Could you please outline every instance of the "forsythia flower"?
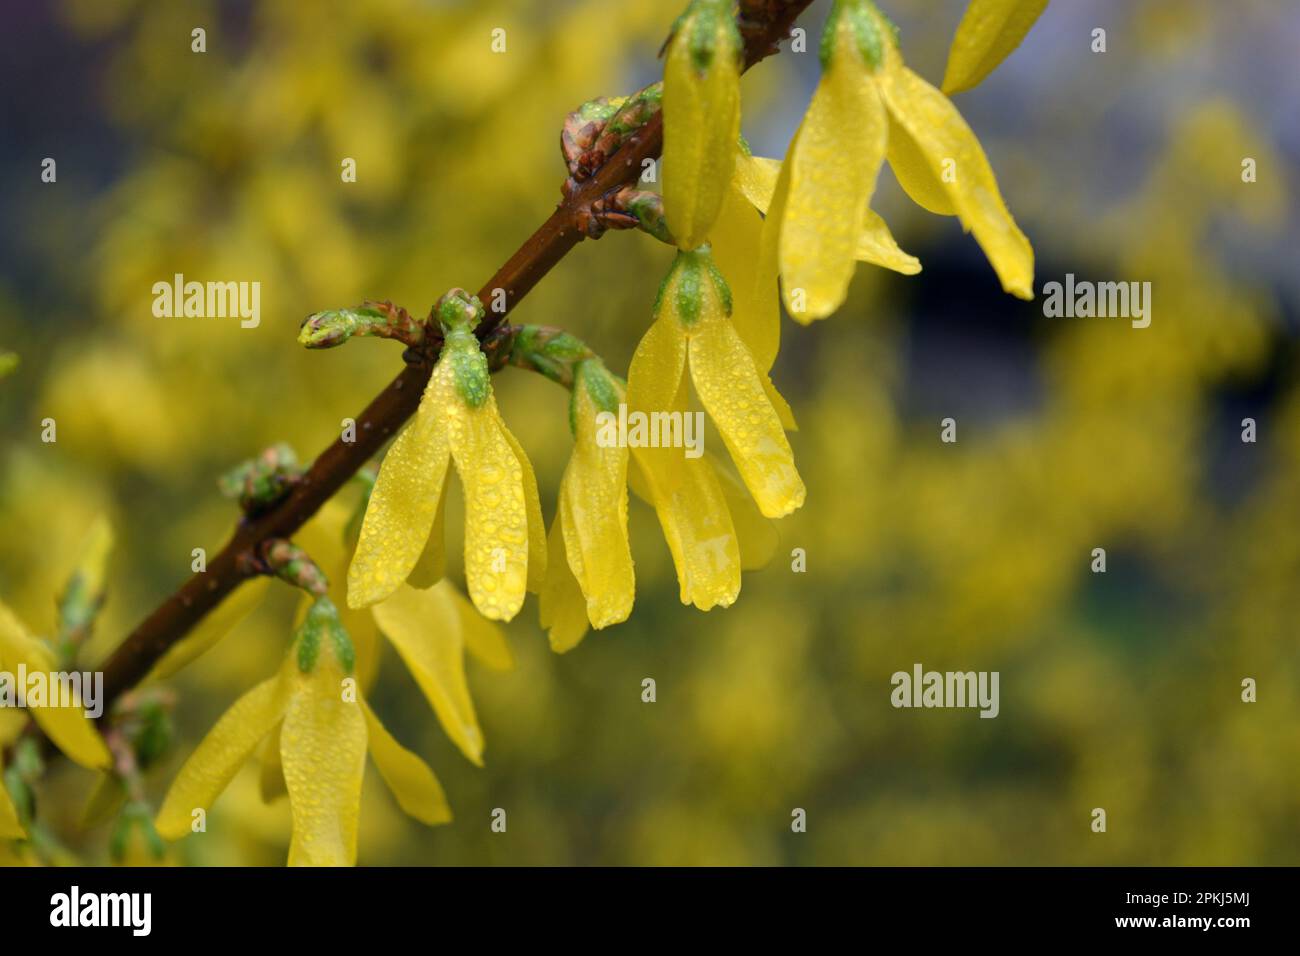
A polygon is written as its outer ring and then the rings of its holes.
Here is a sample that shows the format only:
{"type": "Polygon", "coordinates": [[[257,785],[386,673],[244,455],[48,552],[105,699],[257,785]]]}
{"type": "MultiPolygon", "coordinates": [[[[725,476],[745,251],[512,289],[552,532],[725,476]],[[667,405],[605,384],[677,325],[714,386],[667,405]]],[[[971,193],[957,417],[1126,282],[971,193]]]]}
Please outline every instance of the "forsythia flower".
{"type": "MultiPolygon", "coordinates": [[[[760,513],[742,483],[707,451],[700,459],[655,459],[638,448],[627,473],[630,490],[655,509],[671,553],[679,582],[681,602],[704,610],[733,603],[741,587],[741,571],[763,568],[772,558],[779,542],[774,524],[760,513]]],[[[547,629],[552,650],[560,654],[578,646],[590,624],[587,601],[579,583],[564,558],[564,538],[553,525],[550,537],[551,551],[546,585],[540,594],[539,615],[542,627],[547,629]]]]}
{"type": "Polygon", "coordinates": [[[284,782],[290,798],[293,826],[289,865],[352,865],[356,858],[356,840],[364,762],[367,750],[404,811],[427,825],[448,822],[452,817],[441,787],[426,763],[396,742],[370,709],[355,681],[355,651],[332,602],[322,597],[315,602],[297,632],[295,644],[279,673],[243,695],[221,718],[183,766],[159,810],[155,826],[162,837],[175,841],[190,832],[196,809],[206,811],[265,737],[278,736],[284,782]]]}
{"type": "Polygon", "coordinates": [[[369,502],[348,579],[348,605],[355,608],[371,605],[391,595],[422,562],[440,567],[443,541],[436,539],[449,460],[454,462],[465,492],[465,568],[469,595],[481,613],[491,619],[509,620],[520,610],[526,590],[538,590],[545,575],[546,547],[536,480],[527,456],[502,421],[493,396],[486,359],[472,330],[483,313],[479,300],[456,289],[442,299],[437,312],[444,331],[444,344],[414,420],[402,431],[386,455],[369,502]]]}
{"type": "MultiPolygon", "coordinates": [[[[731,323],[732,296],[707,247],[691,252],[679,251],[655,303],[653,323],[637,347],[628,375],[628,407],[647,416],[676,412],[686,413],[686,371],[688,366],[697,393],[721,434],[747,486],[765,517],[783,517],[803,504],[805,490],[779,417],[765,391],[763,379],[751,353],[731,323]]],[[[657,502],[702,469],[687,466],[682,449],[643,448],[638,455],[651,486],[664,486],[653,496],[657,502]]]]}
{"type": "Polygon", "coordinates": [[[557,514],[549,534],[548,577],[540,596],[543,627],[549,627],[558,587],[570,579],[576,583],[585,601],[583,621],[598,629],[627,620],[634,604],[635,578],[628,536],[627,489],[629,454],[626,444],[598,442],[598,414],[617,415],[618,405],[624,401],[624,386],[594,357],[577,363],[574,377],[570,419],[575,438],[575,447],[561,479],[557,514]]]}
{"type": "Polygon", "coordinates": [[[662,105],[664,129],[663,164],[664,211],[668,226],[681,248],[691,250],[702,244],[719,213],[732,175],[736,143],[740,126],[740,76],[744,46],[733,17],[729,0],[695,0],[675,25],[668,47],[665,65],[662,105]]]}
{"type": "MultiPolygon", "coordinates": [[[[109,767],[111,761],[109,751],[78,701],[72,707],[59,707],[56,700],[37,701],[28,699],[24,705],[40,727],[61,751],[78,764],[92,769],[109,767]]],[[[56,657],[47,644],[30,634],[20,620],[7,606],[0,602],[0,671],[16,675],[21,667],[29,674],[51,675],[59,669],[56,657]]],[[[16,690],[20,695],[24,689],[17,686],[16,690]]]]}
{"type": "Polygon", "coordinates": [[[782,167],[767,223],[777,250],[786,305],[794,318],[805,323],[831,314],[843,302],[863,238],[874,216],[868,208],[880,167],[886,157],[909,197],[931,212],[957,216],[984,249],[1005,290],[1021,298],[1032,298],[1033,250],[1006,210],[987,160],[976,138],[947,98],[903,65],[892,27],[868,0],[836,0],[821,43],[823,75],[782,167]]]}
{"type": "Polygon", "coordinates": [[[626,444],[599,438],[626,399],[626,384],[592,355],[575,363],[570,415],[576,446],[562,478],[557,517],[550,530],[547,580],[540,594],[539,616],[554,651],[561,653],[576,647],[590,627],[602,628],[626,619],[634,602],[635,578],[627,531],[627,487],[656,508],[678,572],[683,603],[695,603],[704,609],[732,602],[739,590],[741,570],[764,566],[776,548],[776,530],[758,511],[742,485],[707,454],[702,459],[656,460],[648,449],[636,448],[638,458],[630,459],[626,444]],[[649,469],[658,482],[646,478],[641,453],[651,454],[649,469]]]}
{"type": "Polygon", "coordinates": [[[948,95],[972,88],[980,82],[1017,47],[1046,7],[1048,0],[972,0],[961,21],[951,47],[942,88],[943,93],[948,95]]]}

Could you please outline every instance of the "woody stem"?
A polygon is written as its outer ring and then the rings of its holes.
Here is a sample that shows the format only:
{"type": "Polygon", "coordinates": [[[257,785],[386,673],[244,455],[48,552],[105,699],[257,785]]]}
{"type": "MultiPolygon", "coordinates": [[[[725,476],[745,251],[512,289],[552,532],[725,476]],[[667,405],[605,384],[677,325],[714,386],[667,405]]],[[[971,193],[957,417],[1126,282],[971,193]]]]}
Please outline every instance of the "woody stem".
{"type": "MultiPolygon", "coordinates": [[[[289,493],[265,511],[242,518],[226,545],[208,561],[206,571],[192,576],[133,630],[103,665],[105,713],[118,697],[141,681],[159,659],[248,576],[266,541],[290,537],[369,460],[415,411],[433,366],[427,356],[436,353],[438,343],[425,342],[426,348],[407,350],[407,366],[356,417],[355,441],[336,440],[319,455],[289,493]]],[[[577,223],[589,219],[592,206],[615,189],[637,181],[644,160],[657,158],[662,148],[662,115],[658,112],[556,209],[477,292],[482,302],[500,302],[504,292],[504,308],[489,310],[475,331],[479,339],[489,343],[511,309],[585,237],[577,223]]],[[[741,0],[738,21],[745,40],[746,69],[772,53],[811,0],[741,0]]]]}

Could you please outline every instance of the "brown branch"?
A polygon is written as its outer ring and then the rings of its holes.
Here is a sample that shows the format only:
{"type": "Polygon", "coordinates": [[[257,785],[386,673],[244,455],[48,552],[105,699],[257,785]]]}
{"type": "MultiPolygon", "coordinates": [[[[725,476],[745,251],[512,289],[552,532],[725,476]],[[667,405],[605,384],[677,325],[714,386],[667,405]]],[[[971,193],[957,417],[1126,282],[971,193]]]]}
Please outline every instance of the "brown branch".
{"type": "MultiPolygon", "coordinates": [[[[112,702],[143,679],[155,663],[248,575],[252,557],[267,540],[290,537],[382,447],[416,409],[432,368],[428,358],[409,349],[407,367],[358,415],[355,442],[338,439],[320,454],[289,495],[263,513],[243,519],[226,545],[207,565],[207,571],[195,575],[153,611],[126,639],[103,665],[106,714],[112,702]]],[[[505,311],[488,313],[476,331],[480,339],[486,339],[500,326],[508,312],[585,236],[576,225],[582,213],[611,191],[638,179],[645,159],[658,157],[662,144],[662,117],[658,112],[532,234],[477,294],[484,303],[492,303],[494,290],[505,289],[505,311]]],[[[746,46],[746,69],[776,51],[779,41],[788,36],[792,23],[812,0],[741,0],[738,21],[746,46]]]]}

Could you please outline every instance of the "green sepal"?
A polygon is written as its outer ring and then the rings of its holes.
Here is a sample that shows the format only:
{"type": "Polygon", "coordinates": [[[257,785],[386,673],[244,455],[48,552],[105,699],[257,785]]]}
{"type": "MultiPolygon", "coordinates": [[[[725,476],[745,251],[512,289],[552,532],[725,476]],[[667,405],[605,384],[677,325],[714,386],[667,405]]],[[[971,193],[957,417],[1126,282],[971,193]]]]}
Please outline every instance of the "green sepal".
{"type": "Polygon", "coordinates": [[[836,0],[824,27],[820,42],[819,55],[823,70],[829,69],[836,50],[836,44],[841,18],[847,18],[858,52],[865,64],[873,70],[878,70],[882,63],[887,39],[897,44],[897,27],[887,20],[869,0],[836,0]],[[879,27],[880,20],[890,26],[894,34],[890,39],[883,36],[879,27]]]}

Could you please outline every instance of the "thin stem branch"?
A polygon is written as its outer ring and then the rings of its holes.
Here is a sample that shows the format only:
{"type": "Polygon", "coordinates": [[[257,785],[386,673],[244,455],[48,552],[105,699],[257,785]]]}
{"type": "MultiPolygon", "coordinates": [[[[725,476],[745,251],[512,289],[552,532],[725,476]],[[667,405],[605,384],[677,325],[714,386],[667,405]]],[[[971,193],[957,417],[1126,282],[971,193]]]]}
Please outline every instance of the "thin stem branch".
{"type": "MultiPolygon", "coordinates": [[[[432,367],[427,357],[418,350],[407,350],[408,365],[356,418],[355,442],[335,441],[317,457],[286,497],[263,512],[243,518],[228,542],[207,564],[207,570],[190,578],[131,632],[104,665],[105,713],[116,699],[137,684],[172,646],[248,577],[254,558],[268,540],[290,537],[367,462],[416,410],[432,367]]],[[[506,314],[586,236],[577,225],[604,196],[638,179],[645,159],[657,159],[662,147],[662,116],[658,113],[623,145],[595,174],[564,200],[477,293],[482,302],[493,302],[496,289],[505,291],[505,310],[488,312],[475,332],[481,340],[487,340],[505,320],[506,314]]],[[[746,43],[746,69],[773,53],[811,0],[741,0],[738,21],[746,43]]],[[[429,353],[436,354],[436,343],[430,343],[429,353]]]]}

